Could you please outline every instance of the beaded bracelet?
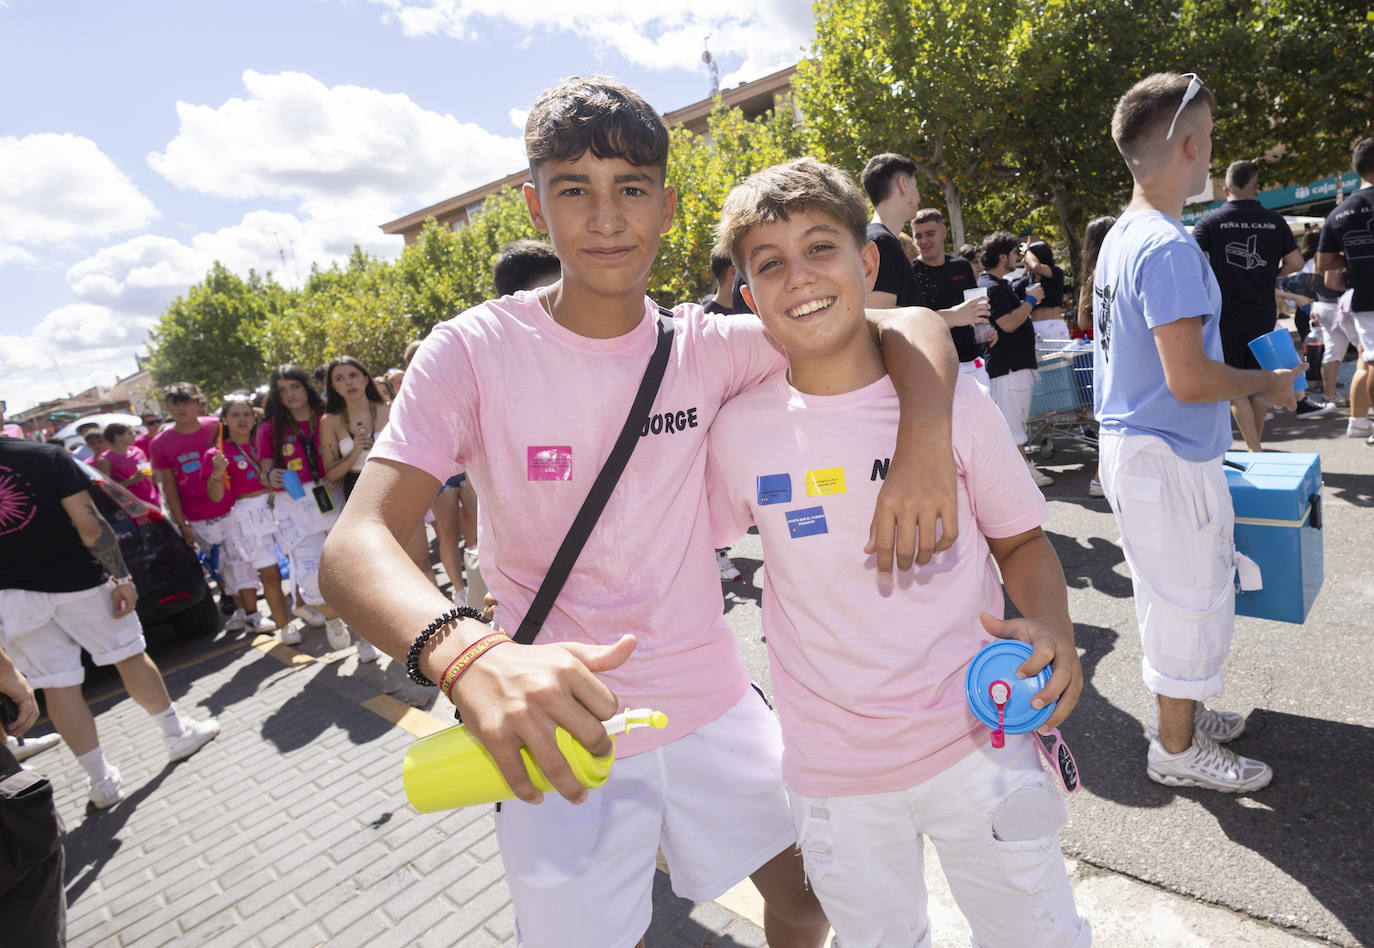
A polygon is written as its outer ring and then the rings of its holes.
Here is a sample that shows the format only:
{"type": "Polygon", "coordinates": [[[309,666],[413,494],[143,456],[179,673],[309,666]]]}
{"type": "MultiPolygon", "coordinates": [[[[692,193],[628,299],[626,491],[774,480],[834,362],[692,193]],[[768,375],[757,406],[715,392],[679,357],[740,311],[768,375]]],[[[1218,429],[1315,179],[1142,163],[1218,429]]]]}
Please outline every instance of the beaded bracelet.
{"type": "Polygon", "coordinates": [[[405,665],[408,678],[417,684],[427,687],[434,687],[436,683],[428,679],[420,670],[418,666],[420,655],[440,629],[452,621],[462,618],[473,618],[485,624],[490,624],[480,611],[467,606],[463,606],[448,610],[429,624],[413,641],[407,652],[405,665]]]}
{"type": "Polygon", "coordinates": [[[441,678],[440,693],[452,700],[450,691],[459,678],[476,659],[495,646],[511,642],[509,636],[502,630],[484,636],[469,645],[448,667],[441,678]]]}

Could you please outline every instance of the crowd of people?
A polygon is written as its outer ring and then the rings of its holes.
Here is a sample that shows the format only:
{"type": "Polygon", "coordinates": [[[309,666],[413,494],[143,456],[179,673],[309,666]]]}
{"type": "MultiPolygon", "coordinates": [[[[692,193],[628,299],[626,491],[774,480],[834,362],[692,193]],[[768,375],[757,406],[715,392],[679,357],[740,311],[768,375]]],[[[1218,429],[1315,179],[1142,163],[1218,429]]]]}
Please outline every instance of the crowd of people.
{"type": "MultiPolygon", "coordinates": [[[[956,687],[975,652],[999,638],[1031,646],[1016,674],[1049,676],[1031,701],[1049,733],[1072,712],[1083,687],[1063,572],[1044,531],[1048,478],[1026,451],[1038,344],[1091,335],[1101,460],[1094,486],[1112,505],[1131,572],[1152,707],[1145,774],[1156,783],[1252,793],[1273,779],[1270,767],[1227,749],[1246,719],[1203,703],[1219,695],[1234,622],[1234,543],[1221,455],[1232,446],[1231,417],[1255,451],[1271,406],[1315,416],[1335,406],[1294,397],[1298,369],[1260,369],[1245,344],[1274,327],[1275,280],[1312,264],[1312,318],[1337,363],[1352,341],[1374,354],[1374,281],[1366,231],[1374,210],[1374,139],[1357,144],[1353,164],[1365,187],[1335,210],[1308,253],[1255,202],[1256,167],[1241,161],[1227,169],[1228,202],[1188,234],[1180,217],[1210,167],[1213,96],[1196,76],[1159,73],[1136,84],[1118,102],[1110,133],[1135,182],[1129,206],[1088,225],[1076,308],[1050,244],[999,230],[951,255],[941,212],[921,206],[914,161],[893,153],[874,155],[859,180],[807,157],[753,174],[726,198],[712,255],[713,297],[663,312],[644,295],[650,267],[676,208],[663,121],[635,92],[601,77],[570,79],[542,93],[527,118],[528,211],[550,241],[512,244],[495,263],[495,298],[436,327],[392,377],[374,379],[358,360],[340,356],[314,374],[283,364],[259,392],[225,396],[216,418],[190,382],[164,390],[171,422],[143,443],[122,424],[89,434],[90,460],[104,475],[165,510],[188,544],[217,551],[222,590],[237,606],[227,625],[296,642],[312,626],[366,663],[384,652],[450,699],[497,763],[517,800],[497,810],[497,834],[523,944],[634,946],[648,926],[655,855],[662,850],[679,896],[709,901],[748,875],[763,895],[769,944],[819,946],[831,925],[845,944],[916,944],[929,938],[921,852],[928,834],[979,945],[1087,946],[1092,926],[1077,910],[1057,839],[1068,813],[1039,759],[1052,756],[1036,732],[990,736],[956,687]],[[752,689],[720,605],[719,581],[737,576],[725,546],[753,526],[765,547],[763,611],[777,714],[752,689]],[[615,768],[593,806],[556,745],[555,723],[596,754],[611,749],[602,722],[624,706],[666,711],[667,729],[619,735],[615,768]],[[425,525],[432,522],[452,591],[444,594],[431,568],[425,525]],[[536,791],[521,754],[538,763],[557,792],[536,791]],[[472,607],[484,574],[496,603],[493,616],[472,607]],[[587,492],[610,469],[612,490],[587,492]],[[1021,615],[1003,617],[1004,589],[1021,615]]],[[[57,451],[44,530],[73,533],[94,554],[92,576],[113,575],[116,615],[130,614],[126,567],[108,552],[108,528],[71,512],[74,461],[57,451]]],[[[119,671],[174,744],[199,731],[145,681],[141,635],[92,646],[69,630],[57,631],[119,671]]],[[[37,687],[72,687],[45,671],[9,589],[0,589],[0,640],[37,687]]],[[[1351,434],[1368,428],[1368,371],[1351,390],[1351,434]]],[[[62,710],[52,717],[74,751],[91,743],[62,710]]],[[[112,798],[89,765],[96,806],[112,798]]]]}

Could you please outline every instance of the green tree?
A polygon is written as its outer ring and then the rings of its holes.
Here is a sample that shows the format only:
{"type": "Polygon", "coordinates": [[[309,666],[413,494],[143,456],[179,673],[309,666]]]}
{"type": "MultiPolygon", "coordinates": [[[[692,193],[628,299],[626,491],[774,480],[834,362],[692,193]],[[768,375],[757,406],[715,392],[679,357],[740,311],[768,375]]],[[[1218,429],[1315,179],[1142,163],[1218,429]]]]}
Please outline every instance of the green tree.
{"type": "Polygon", "coordinates": [[[214,403],[224,393],[258,384],[266,373],[267,362],[256,338],[259,327],[287,309],[292,294],[274,281],[270,274],[261,276],[252,270],[244,280],[216,261],[203,282],[193,286],[169,305],[149,334],[152,375],[159,386],[176,381],[189,381],[198,385],[214,403]]]}

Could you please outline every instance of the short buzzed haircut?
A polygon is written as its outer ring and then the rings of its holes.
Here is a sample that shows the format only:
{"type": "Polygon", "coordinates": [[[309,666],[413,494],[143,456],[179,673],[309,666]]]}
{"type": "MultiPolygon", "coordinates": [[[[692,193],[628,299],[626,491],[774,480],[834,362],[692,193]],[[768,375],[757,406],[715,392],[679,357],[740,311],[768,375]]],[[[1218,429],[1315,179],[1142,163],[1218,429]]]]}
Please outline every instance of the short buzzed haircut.
{"type": "Polygon", "coordinates": [[[710,264],[712,275],[718,282],[722,280],[730,268],[735,265],[729,254],[724,254],[713,252],[710,259],[710,264]]]}
{"type": "Polygon", "coordinates": [[[1360,140],[1353,146],[1351,167],[1353,171],[1363,179],[1374,179],[1374,136],[1360,140]]]}
{"type": "Polygon", "coordinates": [[[536,100],[527,118],[525,130],[525,145],[532,176],[541,163],[576,160],[589,151],[597,159],[620,158],[635,166],[654,167],[666,175],[669,142],[668,131],[661,117],[644,99],[624,85],[608,77],[594,75],[569,78],[543,91],[536,100]]]}
{"type": "Polygon", "coordinates": [[[1225,182],[1227,188],[1234,190],[1241,190],[1249,188],[1257,181],[1259,169],[1255,162],[1247,159],[1233,161],[1227,168],[1225,182]]]}
{"type": "MultiPolygon", "coordinates": [[[[1151,168],[1168,155],[1165,145],[1169,126],[1192,80],[1190,76],[1168,72],[1154,73],[1138,82],[1121,97],[1114,112],[1111,127],[1113,139],[1121,153],[1133,167],[1151,168]]],[[[1191,129],[1196,118],[1204,107],[1210,113],[1214,107],[1214,95],[1201,83],[1198,91],[1183,110],[1174,133],[1180,140],[1187,135],[1179,129],[1191,129]]]]}
{"type": "Polygon", "coordinates": [[[904,174],[914,177],[917,170],[915,162],[907,156],[891,153],[884,153],[872,157],[865,166],[861,175],[862,185],[870,200],[875,206],[891,195],[896,177],[904,174]]]}
{"type": "Polygon", "coordinates": [[[917,211],[913,219],[913,224],[924,224],[933,222],[943,225],[945,223],[942,212],[936,208],[922,208],[917,211]]]}
{"type": "Polygon", "coordinates": [[[853,238],[856,246],[861,248],[866,241],[868,210],[862,194],[849,176],[839,169],[807,156],[758,171],[731,191],[725,201],[715,231],[716,240],[712,253],[730,256],[741,274],[748,274],[746,262],[741,256],[741,244],[749,231],[766,223],[789,220],[792,214],[808,210],[825,213],[836,219],[853,238]]]}
{"type": "Polygon", "coordinates": [[[497,256],[493,267],[493,281],[497,298],[511,295],[520,290],[525,290],[552,283],[561,277],[561,263],[553,247],[546,242],[529,239],[521,239],[509,243],[503,247],[497,256]]]}
{"type": "Polygon", "coordinates": [[[130,433],[132,429],[126,424],[116,422],[110,424],[105,427],[103,434],[106,440],[113,442],[116,437],[123,434],[130,433]]]}

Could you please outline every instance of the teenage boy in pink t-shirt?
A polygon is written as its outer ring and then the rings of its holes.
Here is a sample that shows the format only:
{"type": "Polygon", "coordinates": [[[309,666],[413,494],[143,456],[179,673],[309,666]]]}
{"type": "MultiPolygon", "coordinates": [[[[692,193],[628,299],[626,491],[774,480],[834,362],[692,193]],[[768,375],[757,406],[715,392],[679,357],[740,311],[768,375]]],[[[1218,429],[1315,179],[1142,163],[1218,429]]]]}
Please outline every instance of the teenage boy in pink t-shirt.
{"type": "Polygon", "coordinates": [[[999,750],[969,710],[962,683],[969,660],[995,636],[1027,640],[1036,650],[1019,670],[1032,676],[1053,659],[1054,675],[1032,704],[1060,700],[1045,728],[1056,726],[1070,712],[1083,686],[1060,564],[1040,526],[1048,511],[987,391],[963,376],[955,387],[953,426],[961,532],[954,545],[909,576],[886,576],[859,549],[873,497],[885,478],[898,415],[895,391],[863,318],[864,299],[877,271],[877,250],[865,240],[866,204],[854,183],[838,169],[804,158],[758,172],[729,194],[719,223],[716,253],[729,253],[746,282],[745,297],[787,356],[789,368],[723,406],[710,432],[707,473],[714,543],[732,542],[756,524],[764,547],[763,620],[784,747],[783,769],[807,875],[843,945],[923,945],[929,938],[922,860],[924,834],[931,835],[957,901],[971,923],[975,945],[1069,946],[1090,943],[1090,928],[1075,909],[1056,834],[1068,815],[1041,767],[1033,734],[1009,735],[999,750]],[[1023,618],[1006,621],[994,559],[1023,618]]]}
{"type": "MultiPolygon", "coordinates": [[[[720,587],[705,509],[705,434],[721,403],[782,370],[783,362],[752,317],[706,317],[699,305],[678,307],[669,362],[637,447],[534,645],[484,651],[448,691],[521,800],[499,809],[497,831],[522,944],[630,948],[649,926],[656,853],[666,853],[675,892],[708,901],[750,874],[765,898],[769,944],[820,946],[827,926],[804,882],[782,785],[776,720],[753,691],[721,609],[720,587]],[[598,754],[611,749],[601,722],[626,706],[657,708],[670,716],[668,729],[623,734],[609,782],[589,796],[553,745],[557,723],[598,754]],[[544,799],[533,788],[518,756],[524,744],[562,796],[544,799]]],[[[549,235],[562,263],[562,279],[548,287],[490,301],[434,328],[411,364],[390,420],[326,546],[320,585],[348,622],[390,655],[402,658],[418,633],[452,605],[409,561],[396,538],[410,536],[441,483],[456,466],[466,470],[481,494],[481,557],[501,627],[516,627],[622,426],[655,344],[659,312],[644,295],[660,237],[671,225],[677,195],[665,182],[668,135],[661,119],[638,95],[608,79],[571,79],[542,94],[530,113],[526,136],[533,180],[525,193],[535,225],[549,235]]],[[[957,369],[944,325],[930,313],[888,310],[884,344],[912,411],[893,465],[893,492],[915,483],[951,484],[917,503],[927,560],[938,512],[951,543],[955,527],[946,406],[957,369]]],[[[467,618],[447,621],[418,655],[419,669],[432,681],[492,628],[467,618]]],[[[891,496],[884,495],[874,546],[890,568],[893,550],[891,496]]],[[[908,519],[900,530],[906,568],[917,545],[908,519]]]]}

